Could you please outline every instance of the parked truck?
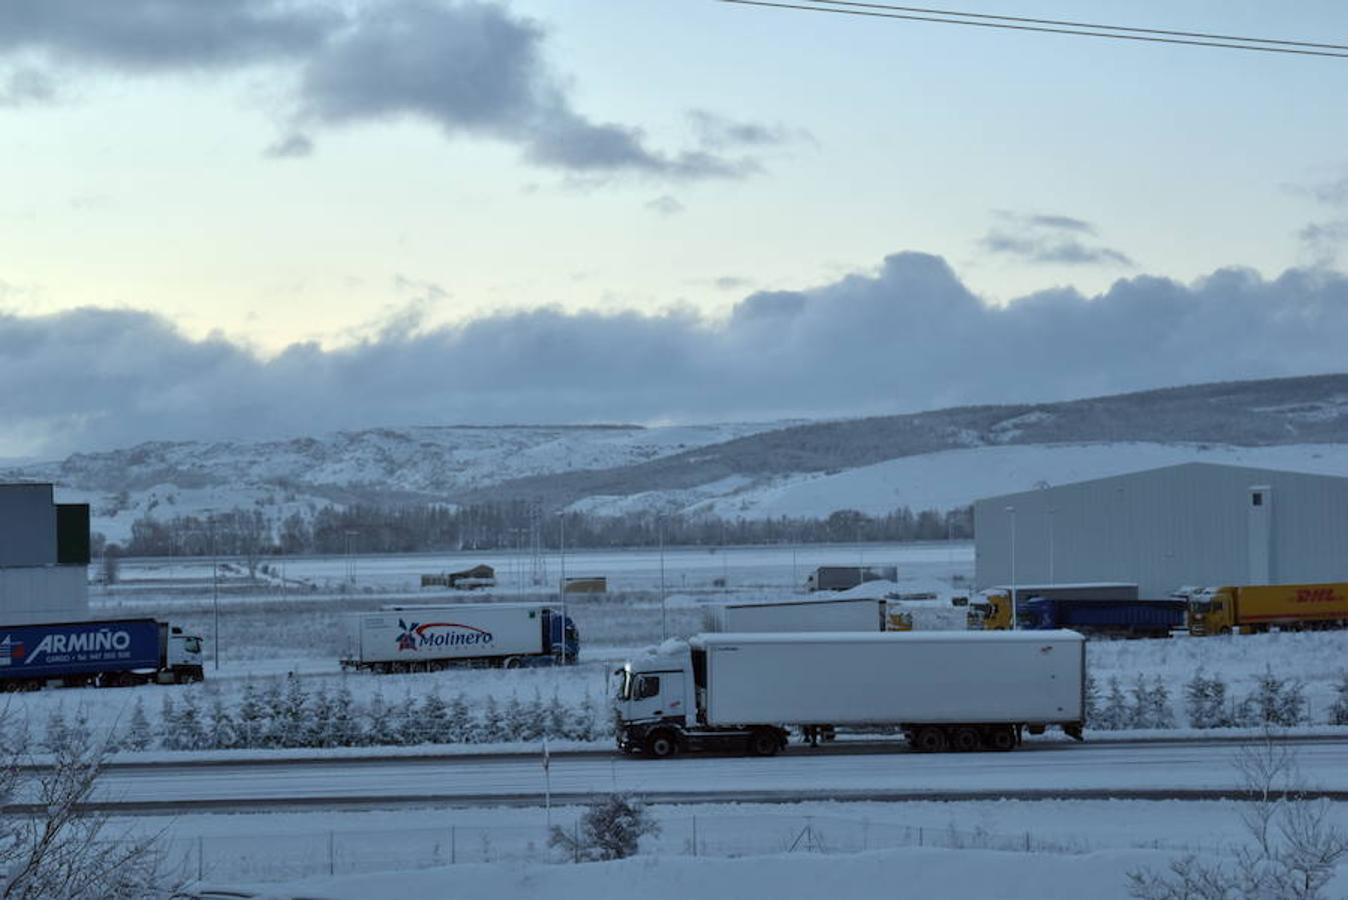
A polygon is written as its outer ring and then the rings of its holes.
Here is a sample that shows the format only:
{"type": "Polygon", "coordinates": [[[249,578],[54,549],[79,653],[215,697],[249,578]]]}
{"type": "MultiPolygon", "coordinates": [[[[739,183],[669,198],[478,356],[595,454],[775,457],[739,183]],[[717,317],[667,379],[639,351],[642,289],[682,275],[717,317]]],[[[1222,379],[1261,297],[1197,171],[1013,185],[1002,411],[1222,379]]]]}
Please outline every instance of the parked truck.
{"type": "Polygon", "coordinates": [[[378,612],[349,613],[344,619],[346,644],[341,662],[342,668],[392,672],[430,671],[463,664],[514,668],[526,666],[575,663],[579,648],[579,634],[573,623],[556,605],[532,603],[492,603],[427,606],[392,606],[378,612]]]}
{"type": "Polygon", "coordinates": [[[1348,583],[1306,584],[1213,587],[1190,595],[1188,624],[1191,635],[1202,635],[1263,632],[1275,627],[1281,630],[1348,627],[1348,583]]]}
{"type": "Polygon", "coordinates": [[[681,752],[718,749],[769,757],[786,746],[789,727],[800,727],[805,733],[856,727],[890,726],[901,728],[913,748],[922,752],[1013,749],[1026,729],[1036,734],[1053,725],[1080,740],[1084,716],[1085,657],[1083,636],[1070,632],[924,632],[785,634],[707,634],[663,643],[656,653],[630,662],[618,671],[619,748],[662,758],[681,752]]]}
{"type": "Polygon", "coordinates": [[[763,603],[726,604],[718,608],[716,618],[718,631],[742,633],[886,631],[887,600],[854,598],[850,599],[800,599],[763,603]]]}
{"type": "Polygon", "coordinates": [[[1020,603],[1017,628],[1033,630],[1071,629],[1090,636],[1125,638],[1164,638],[1185,626],[1187,605],[1184,601],[1173,599],[1069,599],[1035,596],[1020,603]]]}
{"type": "Polygon", "coordinates": [[[59,687],[88,686],[111,687],[153,683],[187,683],[204,679],[201,636],[185,634],[181,628],[153,619],[123,619],[0,626],[0,689],[12,691],[59,687]]]}
{"type": "Polygon", "coordinates": [[[858,565],[854,566],[818,566],[807,578],[806,587],[809,592],[848,590],[866,582],[875,581],[897,581],[898,576],[897,567],[890,565],[867,566],[858,565]]]}
{"type": "Polygon", "coordinates": [[[1055,600],[1132,601],[1139,599],[1139,586],[1134,583],[1101,582],[1095,583],[1004,585],[991,587],[979,592],[969,603],[968,627],[977,630],[1010,630],[1013,624],[1013,609],[1017,610],[1032,597],[1055,600]]]}

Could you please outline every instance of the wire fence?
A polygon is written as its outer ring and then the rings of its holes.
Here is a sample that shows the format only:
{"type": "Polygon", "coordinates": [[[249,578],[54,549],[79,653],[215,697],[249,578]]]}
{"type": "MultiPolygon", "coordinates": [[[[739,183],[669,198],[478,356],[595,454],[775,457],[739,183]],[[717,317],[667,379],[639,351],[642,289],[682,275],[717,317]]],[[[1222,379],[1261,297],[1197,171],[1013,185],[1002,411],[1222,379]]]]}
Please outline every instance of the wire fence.
{"type": "MultiPolygon", "coordinates": [[[[568,851],[549,845],[550,830],[547,825],[448,825],[436,828],[381,830],[335,830],[323,832],[175,838],[162,842],[166,864],[190,879],[264,881],[323,875],[342,875],[479,863],[521,862],[562,864],[574,861],[568,851]]],[[[841,854],[910,847],[993,850],[1030,853],[1083,854],[1098,848],[1082,840],[1045,839],[1032,833],[996,833],[983,829],[937,828],[832,816],[697,815],[659,819],[660,832],[641,838],[640,855],[647,857],[741,857],[793,853],[841,854]]],[[[553,819],[554,825],[576,836],[580,831],[579,815],[553,819]]]]}

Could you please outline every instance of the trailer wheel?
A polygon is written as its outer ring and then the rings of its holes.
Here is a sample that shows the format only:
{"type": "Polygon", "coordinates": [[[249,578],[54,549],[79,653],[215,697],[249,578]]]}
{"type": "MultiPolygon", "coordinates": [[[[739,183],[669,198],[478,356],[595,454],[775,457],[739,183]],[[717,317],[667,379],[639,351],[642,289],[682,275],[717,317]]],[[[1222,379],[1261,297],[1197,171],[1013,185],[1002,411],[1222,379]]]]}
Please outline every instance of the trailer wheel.
{"type": "Polygon", "coordinates": [[[918,729],[911,742],[913,747],[917,752],[926,753],[943,752],[946,748],[946,740],[942,729],[930,726],[918,729]]]}
{"type": "Polygon", "coordinates": [[[748,750],[750,755],[764,757],[776,755],[781,746],[780,736],[774,731],[766,729],[758,729],[752,732],[748,740],[748,750]]]}
{"type": "Polygon", "coordinates": [[[1016,744],[1016,736],[1014,730],[1010,727],[999,727],[989,731],[987,735],[987,746],[993,750],[1003,752],[1013,750],[1016,744]]]}
{"type": "Polygon", "coordinates": [[[954,730],[950,737],[950,744],[952,749],[957,752],[973,752],[981,749],[982,743],[982,737],[977,729],[970,727],[961,727],[954,730]]]}
{"type": "Polygon", "coordinates": [[[507,657],[502,664],[504,669],[517,669],[521,667],[521,660],[517,657],[507,657]]]}
{"type": "Polygon", "coordinates": [[[678,746],[673,734],[665,730],[658,730],[648,735],[645,742],[646,753],[653,758],[661,759],[671,757],[677,753],[678,746]]]}

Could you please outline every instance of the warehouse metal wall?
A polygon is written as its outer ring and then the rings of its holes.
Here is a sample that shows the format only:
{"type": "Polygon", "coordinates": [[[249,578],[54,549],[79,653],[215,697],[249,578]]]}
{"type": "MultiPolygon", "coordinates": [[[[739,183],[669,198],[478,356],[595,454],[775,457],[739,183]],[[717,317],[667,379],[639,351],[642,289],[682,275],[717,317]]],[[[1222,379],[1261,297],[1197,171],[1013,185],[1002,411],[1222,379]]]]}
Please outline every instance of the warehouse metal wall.
{"type": "Polygon", "coordinates": [[[53,487],[49,484],[1,484],[0,489],[0,566],[24,566],[56,564],[56,511],[53,501],[53,487]]]}
{"type": "Polygon", "coordinates": [[[1119,581],[1137,582],[1145,596],[1163,596],[1179,586],[1258,583],[1263,570],[1258,550],[1267,546],[1267,581],[1278,583],[1348,580],[1348,478],[1194,463],[985,499],[975,503],[976,581],[979,588],[1011,582],[1011,525],[1015,523],[1015,579],[1018,583],[1119,581]],[[1254,508],[1250,489],[1264,488],[1262,506],[1254,508]]]}
{"type": "Polygon", "coordinates": [[[68,621],[87,619],[89,614],[87,570],[82,566],[45,566],[41,567],[16,567],[0,568],[0,624],[11,625],[68,621]]]}

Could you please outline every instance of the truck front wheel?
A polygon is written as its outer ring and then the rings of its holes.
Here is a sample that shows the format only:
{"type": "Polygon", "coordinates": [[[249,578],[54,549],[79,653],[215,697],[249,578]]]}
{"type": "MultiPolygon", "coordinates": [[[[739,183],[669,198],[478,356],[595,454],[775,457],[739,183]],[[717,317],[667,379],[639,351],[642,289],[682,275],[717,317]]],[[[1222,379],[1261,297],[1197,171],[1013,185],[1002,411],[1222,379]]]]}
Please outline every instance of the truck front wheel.
{"type": "Polygon", "coordinates": [[[645,741],[645,747],[647,754],[653,758],[667,758],[677,754],[678,744],[671,732],[664,730],[657,730],[648,735],[645,741]]]}
{"type": "Polygon", "coordinates": [[[781,746],[781,738],[777,732],[766,729],[758,729],[751,733],[748,743],[748,750],[751,755],[763,757],[776,755],[781,746]]]}

